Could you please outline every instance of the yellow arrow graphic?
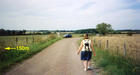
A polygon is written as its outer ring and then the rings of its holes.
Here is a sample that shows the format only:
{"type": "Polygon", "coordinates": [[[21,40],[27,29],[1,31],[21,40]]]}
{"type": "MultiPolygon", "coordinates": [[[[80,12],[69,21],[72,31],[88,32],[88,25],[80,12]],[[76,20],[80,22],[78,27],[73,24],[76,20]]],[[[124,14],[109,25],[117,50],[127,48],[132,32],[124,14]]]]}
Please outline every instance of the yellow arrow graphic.
{"type": "Polygon", "coordinates": [[[6,47],[5,49],[8,50],[13,49],[17,49],[15,48],[6,47]]]}
{"type": "Polygon", "coordinates": [[[9,50],[10,50],[10,47],[8,47],[4,49],[9,50]]]}

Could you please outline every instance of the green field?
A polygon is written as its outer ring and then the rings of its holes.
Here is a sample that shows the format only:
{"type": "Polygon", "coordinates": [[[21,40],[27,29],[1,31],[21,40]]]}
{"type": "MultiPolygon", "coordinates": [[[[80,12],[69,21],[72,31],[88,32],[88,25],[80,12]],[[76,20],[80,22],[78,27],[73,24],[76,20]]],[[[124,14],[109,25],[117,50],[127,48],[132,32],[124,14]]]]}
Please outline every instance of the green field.
{"type": "Polygon", "coordinates": [[[7,69],[17,62],[24,61],[22,60],[28,58],[42,50],[48,46],[52,44],[58,40],[62,39],[60,38],[58,38],[55,34],[51,34],[49,35],[33,35],[17,36],[0,36],[0,61],[1,61],[0,64],[1,65],[0,68],[0,75],[3,72],[7,71],[7,69]],[[27,47],[30,49],[28,50],[18,50],[16,49],[6,50],[3,48],[8,47],[16,48],[18,45],[18,47],[22,46],[27,47]],[[17,39],[18,37],[18,41],[17,39]]]}
{"type": "Polygon", "coordinates": [[[18,46],[22,45],[26,45],[27,46],[33,43],[35,43],[43,41],[48,38],[48,35],[20,35],[18,36],[0,36],[0,50],[2,50],[6,47],[8,46],[13,47],[18,45],[18,46]]]}

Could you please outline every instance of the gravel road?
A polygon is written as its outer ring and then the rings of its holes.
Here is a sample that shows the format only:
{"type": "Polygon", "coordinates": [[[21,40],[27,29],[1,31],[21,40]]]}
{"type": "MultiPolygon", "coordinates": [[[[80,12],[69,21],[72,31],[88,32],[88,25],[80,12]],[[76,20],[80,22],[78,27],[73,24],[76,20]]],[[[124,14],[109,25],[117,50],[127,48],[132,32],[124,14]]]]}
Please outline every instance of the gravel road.
{"type": "Polygon", "coordinates": [[[85,73],[84,68],[84,67],[81,60],[80,59],[80,55],[77,55],[76,50],[78,49],[78,45],[77,40],[78,42],[79,38],[66,38],[68,39],[64,39],[57,42],[46,48],[32,57],[26,60],[21,63],[19,63],[13,67],[9,71],[4,74],[7,75],[95,75],[94,69],[92,70],[86,71],[85,73]]]}

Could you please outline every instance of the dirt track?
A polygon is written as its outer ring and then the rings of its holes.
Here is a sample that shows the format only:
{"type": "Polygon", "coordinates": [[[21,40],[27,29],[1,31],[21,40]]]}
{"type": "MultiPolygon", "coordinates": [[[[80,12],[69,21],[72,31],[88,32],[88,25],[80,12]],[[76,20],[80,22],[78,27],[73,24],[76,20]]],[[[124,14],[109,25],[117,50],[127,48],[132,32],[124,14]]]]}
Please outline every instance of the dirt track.
{"type": "Polygon", "coordinates": [[[10,70],[6,73],[4,74],[7,75],[95,75],[95,72],[92,70],[86,72],[85,73],[84,68],[80,59],[80,56],[76,54],[76,51],[78,48],[77,40],[78,42],[79,38],[70,38],[68,39],[64,39],[57,42],[45,49],[39,53],[33,56],[32,58],[28,59],[21,63],[16,65],[17,66],[15,66],[10,70]]]}

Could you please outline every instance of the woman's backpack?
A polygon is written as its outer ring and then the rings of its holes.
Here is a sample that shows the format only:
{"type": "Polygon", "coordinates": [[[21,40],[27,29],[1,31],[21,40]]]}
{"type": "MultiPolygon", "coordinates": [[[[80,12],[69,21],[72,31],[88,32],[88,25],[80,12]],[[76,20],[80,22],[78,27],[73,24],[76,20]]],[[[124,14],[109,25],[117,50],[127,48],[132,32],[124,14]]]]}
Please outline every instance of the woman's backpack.
{"type": "Polygon", "coordinates": [[[90,47],[89,43],[89,39],[87,42],[86,39],[84,44],[85,50],[91,51],[90,50],[89,45],[90,47]]]}

